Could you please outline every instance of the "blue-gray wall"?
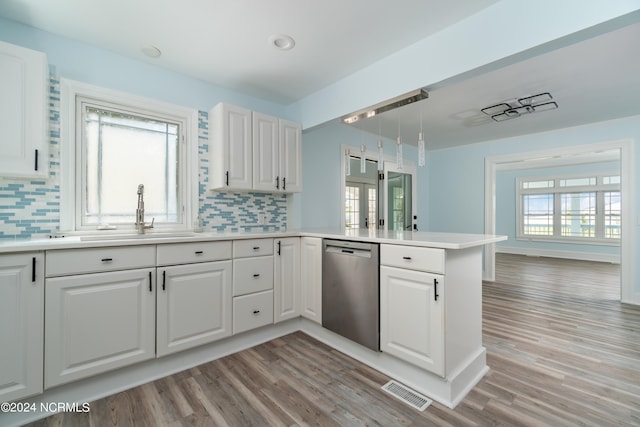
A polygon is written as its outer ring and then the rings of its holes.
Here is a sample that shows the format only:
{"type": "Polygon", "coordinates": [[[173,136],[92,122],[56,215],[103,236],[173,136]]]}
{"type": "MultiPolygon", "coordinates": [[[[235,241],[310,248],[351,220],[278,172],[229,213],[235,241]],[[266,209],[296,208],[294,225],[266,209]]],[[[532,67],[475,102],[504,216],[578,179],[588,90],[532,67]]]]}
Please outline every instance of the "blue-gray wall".
{"type": "Polygon", "coordinates": [[[517,213],[516,192],[516,183],[518,178],[559,176],[568,175],[605,173],[620,174],[620,162],[604,162],[585,165],[578,165],[561,167],[498,171],[496,175],[496,234],[509,236],[508,241],[497,243],[497,249],[514,253],[519,253],[537,255],[541,253],[551,253],[568,257],[578,257],[588,259],[617,260],[620,253],[619,245],[576,244],[572,243],[530,241],[516,239],[516,217],[517,213]]]}

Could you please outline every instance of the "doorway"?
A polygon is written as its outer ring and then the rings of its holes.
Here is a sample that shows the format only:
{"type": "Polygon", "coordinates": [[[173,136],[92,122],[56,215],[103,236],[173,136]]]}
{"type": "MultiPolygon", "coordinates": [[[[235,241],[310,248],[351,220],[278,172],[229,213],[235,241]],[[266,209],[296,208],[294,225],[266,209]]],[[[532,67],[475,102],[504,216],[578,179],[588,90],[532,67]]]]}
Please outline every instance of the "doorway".
{"type": "MultiPolygon", "coordinates": [[[[540,159],[570,159],[575,157],[601,153],[607,151],[616,150],[620,161],[622,202],[621,216],[620,220],[622,229],[620,247],[620,289],[621,301],[634,304],[640,304],[640,297],[634,290],[633,240],[629,232],[625,238],[624,229],[632,229],[635,202],[634,198],[632,140],[624,140],[611,142],[591,144],[580,146],[509,155],[488,157],[485,161],[485,234],[496,234],[496,177],[497,171],[515,167],[522,167],[522,162],[530,162],[540,159]]],[[[484,258],[485,264],[483,280],[495,281],[495,263],[496,253],[495,244],[485,246],[484,258]]]]}
{"type": "MultiPolygon", "coordinates": [[[[342,168],[341,211],[341,226],[345,229],[383,229],[397,231],[409,231],[418,229],[417,220],[417,200],[416,169],[412,162],[405,160],[402,169],[398,169],[395,163],[385,158],[383,170],[379,172],[377,157],[365,153],[364,169],[362,169],[361,157],[353,155],[346,156],[342,156],[342,168]]],[[[350,148],[343,146],[340,152],[345,153],[350,148]]],[[[356,152],[354,147],[349,152],[356,152]]]]}

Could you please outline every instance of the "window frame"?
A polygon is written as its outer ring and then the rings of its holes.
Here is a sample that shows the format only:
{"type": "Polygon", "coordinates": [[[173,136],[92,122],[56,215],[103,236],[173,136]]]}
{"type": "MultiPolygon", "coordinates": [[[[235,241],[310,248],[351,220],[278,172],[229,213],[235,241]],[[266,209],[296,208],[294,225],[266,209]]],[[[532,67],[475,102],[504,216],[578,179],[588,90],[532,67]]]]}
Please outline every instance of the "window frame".
{"type": "Polygon", "coordinates": [[[620,238],[605,238],[606,216],[604,205],[604,194],[610,192],[621,192],[621,183],[603,184],[604,177],[621,176],[619,172],[612,171],[603,173],[521,177],[516,178],[516,240],[580,244],[586,244],[610,246],[620,246],[620,238]],[[562,219],[563,215],[561,197],[565,194],[580,194],[583,193],[596,193],[595,233],[595,237],[562,236],[562,219]],[[553,195],[553,235],[533,235],[524,233],[524,195],[547,195],[553,195]],[[593,177],[597,179],[595,185],[575,185],[561,186],[562,181],[584,179],[593,177]],[[525,182],[542,182],[545,181],[554,182],[552,187],[532,187],[527,189],[523,188],[525,182]]]}
{"type": "MultiPolygon", "coordinates": [[[[187,108],[139,96],[87,84],[67,79],[61,79],[61,101],[60,131],[61,135],[60,158],[60,233],[72,234],[135,233],[135,224],[115,224],[116,229],[92,225],[82,226],[83,193],[85,174],[83,161],[82,124],[80,109],[76,102],[78,98],[89,100],[93,103],[108,105],[117,110],[127,111],[140,115],[178,123],[181,128],[179,146],[178,186],[181,221],[177,223],[163,224],[156,223],[149,232],[160,231],[164,232],[192,230],[197,221],[199,202],[198,159],[198,110],[187,108]]],[[[135,187],[130,196],[136,198],[135,187]]],[[[145,218],[150,222],[152,218],[145,218]]]]}

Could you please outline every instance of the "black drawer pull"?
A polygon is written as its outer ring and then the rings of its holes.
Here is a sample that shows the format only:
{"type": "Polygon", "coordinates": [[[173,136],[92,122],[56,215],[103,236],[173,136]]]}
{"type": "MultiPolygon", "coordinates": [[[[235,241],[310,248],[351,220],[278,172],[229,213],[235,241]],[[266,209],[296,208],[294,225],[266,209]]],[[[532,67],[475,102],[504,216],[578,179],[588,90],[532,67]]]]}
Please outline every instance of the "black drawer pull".
{"type": "Polygon", "coordinates": [[[412,257],[407,256],[403,256],[403,259],[406,260],[412,260],[412,257]]]}
{"type": "Polygon", "coordinates": [[[254,310],[253,309],[253,314],[256,316],[260,314],[260,310],[256,310],[258,309],[254,310]]]}
{"type": "Polygon", "coordinates": [[[203,251],[195,251],[195,254],[198,255],[199,255],[203,254],[203,251]]]}
{"type": "Polygon", "coordinates": [[[258,250],[261,248],[259,246],[255,246],[254,248],[253,246],[253,250],[258,250]]]}
{"type": "Polygon", "coordinates": [[[253,277],[256,278],[260,277],[260,274],[253,274],[253,277]]]}
{"type": "Polygon", "coordinates": [[[32,282],[36,282],[36,257],[33,257],[32,260],[32,282]]]}
{"type": "Polygon", "coordinates": [[[111,258],[102,258],[101,261],[104,262],[110,262],[114,260],[111,258]]]}

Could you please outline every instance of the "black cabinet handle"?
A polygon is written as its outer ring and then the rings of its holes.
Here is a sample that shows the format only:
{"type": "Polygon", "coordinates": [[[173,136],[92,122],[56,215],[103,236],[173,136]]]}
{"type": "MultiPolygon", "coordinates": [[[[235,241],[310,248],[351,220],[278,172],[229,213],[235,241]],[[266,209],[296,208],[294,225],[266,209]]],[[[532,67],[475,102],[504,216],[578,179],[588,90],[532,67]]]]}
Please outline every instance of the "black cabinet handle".
{"type": "Polygon", "coordinates": [[[151,292],[153,291],[152,286],[152,272],[147,273],[149,274],[149,291],[151,292]]]}
{"type": "Polygon", "coordinates": [[[254,279],[255,278],[259,278],[260,276],[260,274],[253,274],[254,279]]]}
{"type": "Polygon", "coordinates": [[[229,171],[226,171],[225,175],[226,177],[226,186],[229,186],[229,171]]]}
{"type": "Polygon", "coordinates": [[[39,153],[38,149],[35,149],[35,163],[34,167],[35,171],[38,171],[38,161],[39,153]]]}
{"type": "Polygon", "coordinates": [[[203,251],[195,251],[195,254],[198,255],[199,255],[203,254],[203,251]]]}
{"type": "Polygon", "coordinates": [[[32,282],[36,282],[36,257],[33,257],[32,260],[32,282]]]}
{"type": "Polygon", "coordinates": [[[162,290],[165,291],[166,289],[166,270],[163,271],[163,275],[162,290]]]}
{"type": "Polygon", "coordinates": [[[438,292],[437,291],[438,280],[434,278],[434,300],[437,301],[439,296],[438,292]]]}
{"type": "Polygon", "coordinates": [[[253,246],[253,250],[258,250],[261,248],[259,246],[255,246],[254,248],[253,246]]]}
{"type": "Polygon", "coordinates": [[[253,314],[256,316],[260,314],[260,310],[256,310],[258,309],[254,310],[253,309],[253,314]]]}
{"type": "Polygon", "coordinates": [[[279,189],[280,187],[280,183],[279,185],[280,180],[278,175],[276,178],[276,189],[279,189]]]}
{"type": "Polygon", "coordinates": [[[412,260],[412,257],[407,256],[403,256],[403,259],[406,260],[412,260]]]}
{"type": "Polygon", "coordinates": [[[111,258],[102,258],[101,261],[104,262],[110,262],[114,260],[111,258]]]}
{"type": "Polygon", "coordinates": [[[283,177],[283,190],[286,190],[286,177],[283,177]]]}
{"type": "Polygon", "coordinates": [[[277,255],[281,255],[281,241],[278,241],[277,248],[277,255]]]}

